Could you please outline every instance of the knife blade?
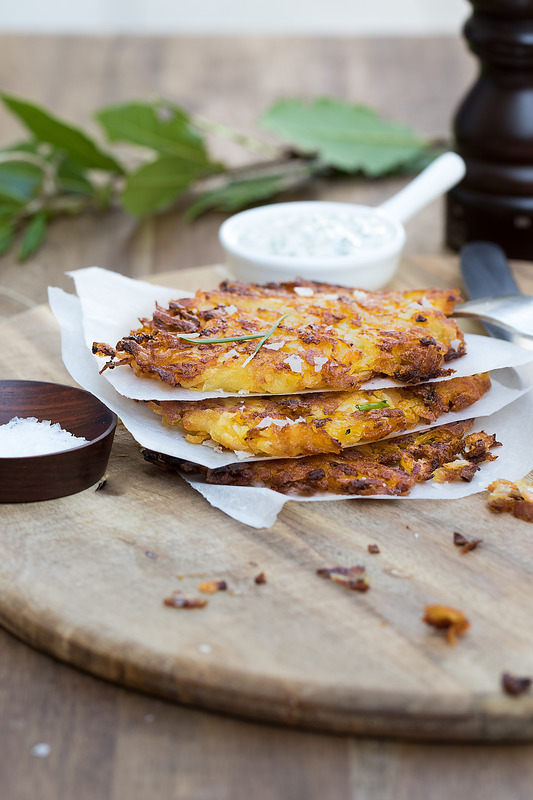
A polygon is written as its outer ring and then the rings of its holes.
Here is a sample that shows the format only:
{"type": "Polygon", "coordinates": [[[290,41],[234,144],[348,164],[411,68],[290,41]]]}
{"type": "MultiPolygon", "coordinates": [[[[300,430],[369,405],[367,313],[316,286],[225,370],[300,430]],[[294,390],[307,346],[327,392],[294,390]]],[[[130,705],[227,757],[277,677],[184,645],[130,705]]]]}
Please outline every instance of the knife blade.
{"type": "MultiPolygon", "coordinates": [[[[460,252],[460,268],[463,281],[470,299],[475,300],[480,298],[522,294],[511,272],[505,253],[498,245],[485,241],[475,241],[464,245],[460,252]]],[[[486,330],[491,336],[524,345],[523,338],[496,325],[483,323],[486,330]]]]}

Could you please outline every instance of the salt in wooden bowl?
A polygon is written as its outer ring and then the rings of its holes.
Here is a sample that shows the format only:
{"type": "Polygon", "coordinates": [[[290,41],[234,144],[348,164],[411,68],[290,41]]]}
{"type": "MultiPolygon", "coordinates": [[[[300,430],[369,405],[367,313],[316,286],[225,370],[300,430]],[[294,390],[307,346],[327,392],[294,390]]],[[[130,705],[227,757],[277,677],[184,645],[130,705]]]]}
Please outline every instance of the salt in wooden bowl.
{"type": "Polygon", "coordinates": [[[1,380],[0,385],[0,425],[6,424],[14,417],[24,418],[35,417],[40,421],[49,420],[76,436],[88,439],[87,444],[44,455],[13,457],[0,453],[0,503],[13,503],[42,501],[74,494],[95,484],[105,473],[110,453],[117,421],[117,416],[95,397],[86,391],[69,386],[45,382],[14,380],[1,380]]]}

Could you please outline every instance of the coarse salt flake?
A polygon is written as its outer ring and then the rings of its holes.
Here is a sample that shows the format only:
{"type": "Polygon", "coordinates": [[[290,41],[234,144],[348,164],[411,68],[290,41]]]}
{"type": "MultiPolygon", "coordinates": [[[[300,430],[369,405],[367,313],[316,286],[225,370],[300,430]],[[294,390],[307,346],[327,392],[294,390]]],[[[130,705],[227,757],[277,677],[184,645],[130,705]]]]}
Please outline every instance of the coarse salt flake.
{"type": "Polygon", "coordinates": [[[274,341],[276,342],[271,342],[263,345],[263,348],[271,350],[276,351],[280,349],[284,346],[284,342],[282,341],[274,341]]]}
{"type": "Polygon", "coordinates": [[[227,315],[231,315],[235,314],[238,310],[238,308],[234,305],[227,305],[229,306],[224,306],[224,309],[227,315]]]}
{"type": "Polygon", "coordinates": [[[309,287],[303,287],[297,286],[295,287],[294,288],[294,292],[301,297],[310,297],[314,296],[314,290],[309,287]]]}
{"type": "Polygon", "coordinates": [[[302,373],[302,363],[303,365],[302,359],[299,355],[291,354],[285,359],[283,363],[287,363],[292,371],[299,373],[302,373]]]}
{"type": "Polygon", "coordinates": [[[60,423],[53,423],[49,420],[40,421],[35,417],[23,418],[16,416],[7,423],[0,426],[0,457],[27,457],[50,454],[82,446],[90,442],[86,439],[75,435],[61,427],[60,423]]]}
{"type": "Polygon", "coordinates": [[[324,294],[323,297],[323,299],[328,300],[338,300],[339,298],[340,297],[336,294],[324,294]]]}
{"type": "Polygon", "coordinates": [[[220,359],[221,361],[225,361],[235,356],[239,356],[239,352],[235,349],[233,348],[226,353],[221,356],[220,359]]]}
{"type": "Polygon", "coordinates": [[[269,416],[265,416],[255,427],[257,429],[263,429],[267,428],[271,426],[273,422],[273,418],[269,416]]]}
{"type": "Polygon", "coordinates": [[[238,460],[242,460],[249,457],[250,453],[246,451],[236,450],[235,449],[234,453],[238,460]]]}
{"type": "Polygon", "coordinates": [[[314,369],[316,373],[320,372],[323,366],[328,362],[328,358],[324,357],[317,357],[315,356],[313,360],[314,360],[314,369]]]}
{"type": "Polygon", "coordinates": [[[212,449],[216,452],[221,453],[223,452],[223,448],[217,443],[214,440],[210,439],[206,439],[208,440],[204,440],[202,444],[212,449]]]}

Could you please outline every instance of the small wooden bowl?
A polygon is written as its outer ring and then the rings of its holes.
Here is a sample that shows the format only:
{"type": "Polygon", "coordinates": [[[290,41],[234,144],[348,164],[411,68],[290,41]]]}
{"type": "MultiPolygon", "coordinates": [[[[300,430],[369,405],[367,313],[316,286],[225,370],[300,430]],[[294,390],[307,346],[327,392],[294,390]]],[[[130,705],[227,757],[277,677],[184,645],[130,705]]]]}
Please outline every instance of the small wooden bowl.
{"type": "Polygon", "coordinates": [[[117,416],[95,397],[86,391],[68,386],[44,382],[16,380],[2,380],[0,384],[0,424],[5,424],[16,416],[23,418],[36,417],[39,421],[49,420],[53,423],[58,422],[65,430],[88,440],[88,444],[51,454],[26,457],[0,457],[0,503],[11,503],[41,501],[74,494],[96,483],[105,474],[117,422],[117,416]]]}

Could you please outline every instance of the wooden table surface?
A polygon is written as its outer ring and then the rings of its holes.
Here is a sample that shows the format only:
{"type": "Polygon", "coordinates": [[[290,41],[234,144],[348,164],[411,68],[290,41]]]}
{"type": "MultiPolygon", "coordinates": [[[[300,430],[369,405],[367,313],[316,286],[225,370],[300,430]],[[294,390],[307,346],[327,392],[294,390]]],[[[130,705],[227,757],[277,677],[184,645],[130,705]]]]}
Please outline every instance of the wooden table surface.
{"type": "MultiPolygon", "coordinates": [[[[267,799],[442,800],[449,797],[529,799],[533,782],[533,745],[451,745],[387,741],[325,735],[241,721],[178,706],[105,683],[46,657],[0,630],[0,768],[2,800],[110,800],[173,799],[238,800],[254,795],[267,799]]],[[[89,124],[92,110],[106,104],[156,93],[173,99],[206,116],[252,132],[255,120],[270,102],[282,96],[336,96],[370,104],[389,117],[404,121],[433,137],[448,135],[452,111],[474,75],[474,65],[460,39],[338,39],[25,37],[0,37],[0,84],[4,90],[40,101],[76,123],[89,124]]],[[[45,247],[31,262],[20,266],[10,255],[0,260],[0,286],[15,290],[37,304],[45,301],[48,284],[69,286],[63,274],[68,269],[97,264],[137,277],[220,261],[217,229],[224,216],[212,213],[190,226],[182,222],[179,209],[139,225],[120,212],[56,222],[45,247]]],[[[403,179],[368,182],[355,180],[333,186],[319,185],[305,196],[378,204],[403,184],[403,179]]],[[[407,253],[442,253],[442,205],[436,201],[408,225],[407,253]]],[[[1,143],[13,141],[21,134],[14,122],[1,112],[1,143]]],[[[214,143],[217,154],[238,164],[247,158],[232,145],[214,143]]],[[[7,317],[23,309],[14,300],[0,297],[0,316],[7,317]]]]}

